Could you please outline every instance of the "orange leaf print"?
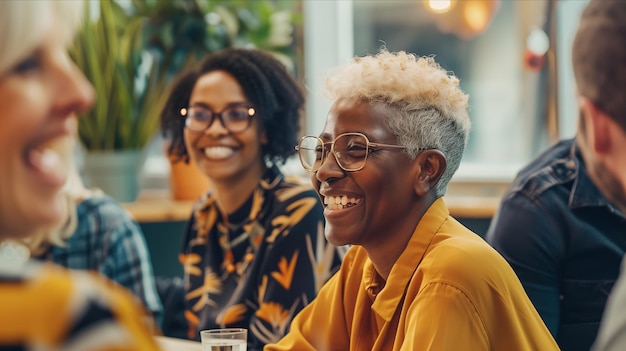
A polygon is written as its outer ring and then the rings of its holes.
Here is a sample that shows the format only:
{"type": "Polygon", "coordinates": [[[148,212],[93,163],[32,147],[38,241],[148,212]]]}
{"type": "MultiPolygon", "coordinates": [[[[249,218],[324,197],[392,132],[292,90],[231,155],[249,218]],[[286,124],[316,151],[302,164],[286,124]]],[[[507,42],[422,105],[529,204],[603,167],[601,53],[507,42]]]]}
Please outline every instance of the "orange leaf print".
{"type": "Polygon", "coordinates": [[[264,197],[263,193],[260,189],[256,189],[253,196],[253,200],[251,209],[249,215],[249,219],[252,220],[257,219],[258,215],[262,208],[262,206],[264,202],[264,197]]]}
{"type": "Polygon", "coordinates": [[[284,289],[289,290],[292,282],[293,276],[295,269],[298,256],[298,251],[295,251],[289,263],[287,263],[286,257],[281,257],[281,258],[278,264],[279,271],[277,272],[275,271],[270,274],[284,289]]]}
{"type": "Polygon", "coordinates": [[[205,270],[204,284],[196,289],[189,292],[184,296],[188,300],[195,298],[200,297],[196,303],[192,307],[192,311],[198,311],[202,309],[205,305],[216,306],[216,303],[210,298],[209,294],[216,294],[221,293],[221,281],[213,271],[208,267],[206,271],[205,270]]]}
{"type": "Polygon", "coordinates": [[[237,304],[232,306],[231,306],[225,310],[217,317],[216,322],[223,326],[233,324],[240,321],[244,319],[247,308],[244,304],[237,304]]]}
{"type": "Polygon", "coordinates": [[[198,236],[204,238],[208,237],[208,234],[215,224],[217,220],[217,211],[215,207],[210,207],[206,213],[203,213],[202,217],[197,217],[196,228],[198,232],[198,236]]]}
{"type": "Polygon", "coordinates": [[[187,255],[183,254],[179,254],[179,262],[184,266],[184,271],[190,275],[198,276],[201,275],[201,269],[195,265],[201,261],[201,257],[198,254],[192,253],[187,255]]]}
{"type": "Polygon", "coordinates": [[[260,245],[261,243],[263,238],[260,234],[259,236],[255,236],[253,240],[253,243],[255,247],[261,246],[260,245]]]}
{"type": "Polygon", "coordinates": [[[188,310],[184,310],[184,315],[188,323],[188,328],[189,326],[187,333],[189,338],[192,339],[195,337],[195,333],[196,327],[199,323],[199,319],[197,315],[188,310]]]}
{"type": "Polygon", "coordinates": [[[223,269],[227,269],[228,265],[230,265],[234,264],[234,257],[232,251],[229,250],[225,252],[224,259],[222,266],[223,269]]]}
{"type": "Polygon", "coordinates": [[[287,206],[287,211],[293,211],[291,217],[293,225],[294,224],[301,222],[302,218],[306,216],[317,203],[317,198],[303,198],[287,206]]]}
{"type": "Polygon", "coordinates": [[[284,202],[306,191],[312,190],[310,184],[302,184],[304,185],[295,186],[283,189],[280,190],[282,191],[277,191],[276,194],[280,202],[284,202]]]}
{"type": "Polygon", "coordinates": [[[265,302],[260,305],[259,309],[255,313],[257,317],[263,320],[271,325],[275,328],[283,324],[288,317],[290,313],[284,309],[280,304],[272,302],[265,302]]]}
{"type": "Polygon", "coordinates": [[[264,300],[267,289],[268,278],[265,274],[262,278],[261,283],[259,286],[259,293],[258,291],[259,299],[260,301],[264,300]]]}
{"type": "Polygon", "coordinates": [[[275,241],[276,237],[280,234],[284,236],[289,234],[289,229],[302,221],[302,220],[311,210],[317,203],[317,199],[310,197],[312,198],[305,198],[295,201],[287,206],[286,210],[289,211],[289,215],[277,216],[270,222],[274,228],[266,240],[266,241],[271,243],[275,241]]]}

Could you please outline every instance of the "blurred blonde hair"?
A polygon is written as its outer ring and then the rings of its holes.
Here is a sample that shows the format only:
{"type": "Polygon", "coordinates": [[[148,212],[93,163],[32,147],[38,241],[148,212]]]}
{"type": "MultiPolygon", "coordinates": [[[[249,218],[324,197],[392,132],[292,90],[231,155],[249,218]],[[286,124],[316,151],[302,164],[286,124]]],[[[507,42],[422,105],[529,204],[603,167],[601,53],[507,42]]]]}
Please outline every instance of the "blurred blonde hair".
{"type": "MultiPolygon", "coordinates": [[[[83,2],[78,0],[49,0],[39,1],[1,0],[0,5],[0,77],[22,60],[28,57],[40,44],[56,17],[56,24],[60,26],[60,34],[65,42],[69,43],[78,28],[83,15],[83,2]]],[[[75,204],[70,195],[73,191],[64,190],[62,195],[67,204],[67,220],[59,227],[49,232],[41,233],[31,238],[24,239],[24,243],[35,252],[49,244],[63,244],[63,240],[73,233],[76,226],[75,204]]],[[[67,157],[66,161],[71,161],[71,136],[66,140],[59,142],[59,154],[63,157],[67,157]]],[[[73,188],[72,184],[75,180],[74,176],[70,176],[66,184],[66,188],[73,188]]]]}
{"type": "Polygon", "coordinates": [[[23,1],[19,0],[0,0],[0,75],[2,75],[16,64],[28,56],[39,44],[52,22],[54,13],[57,17],[58,23],[62,24],[62,38],[69,43],[78,27],[83,14],[83,1],[68,0],[23,1]]]}

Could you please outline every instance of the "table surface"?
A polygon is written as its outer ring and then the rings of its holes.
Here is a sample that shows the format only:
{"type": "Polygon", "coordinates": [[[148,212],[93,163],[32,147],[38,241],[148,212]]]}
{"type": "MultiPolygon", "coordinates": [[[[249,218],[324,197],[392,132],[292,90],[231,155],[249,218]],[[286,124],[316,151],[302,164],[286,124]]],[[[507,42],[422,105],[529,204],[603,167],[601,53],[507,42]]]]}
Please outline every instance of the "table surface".
{"type": "MultiPolygon", "coordinates": [[[[144,190],[139,196],[138,200],[132,203],[122,203],[122,206],[139,222],[156,222],[179,221],[186,221],[190,218],[192,207],[195,201],[178,201],[173,199],[167,189],[163,190],[144,190]]],[[[449,209],[452,216],[458,218],[490,218],[494,216],[501,199],[499,196],[445,196],[444,199],[449,209]]]]}
{"type": "Polygon", "coordinates": [[[202,347],[200,342],[174,338],[162,336],[156,336],[157,342],[163,351],[202,351],[202,347]]]}

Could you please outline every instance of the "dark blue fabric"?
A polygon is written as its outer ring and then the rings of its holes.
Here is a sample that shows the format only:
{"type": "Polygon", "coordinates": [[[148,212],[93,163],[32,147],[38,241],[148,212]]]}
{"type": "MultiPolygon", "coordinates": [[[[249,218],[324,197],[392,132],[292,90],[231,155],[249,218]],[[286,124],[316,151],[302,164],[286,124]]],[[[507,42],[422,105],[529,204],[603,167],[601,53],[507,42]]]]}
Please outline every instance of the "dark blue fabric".
{"type": "Polygon", "coordinates": [[[516,272],[530,298],[563,351],[589,350],[596,336],[606,300],[619,274],[621,260],[626,250],[626,219],[617,208],[605,199],[589,178],[573,139],[560,142],[542,154],[520,172],[505,195],[486,235],[486,240],[506,258],[516,272]]]}

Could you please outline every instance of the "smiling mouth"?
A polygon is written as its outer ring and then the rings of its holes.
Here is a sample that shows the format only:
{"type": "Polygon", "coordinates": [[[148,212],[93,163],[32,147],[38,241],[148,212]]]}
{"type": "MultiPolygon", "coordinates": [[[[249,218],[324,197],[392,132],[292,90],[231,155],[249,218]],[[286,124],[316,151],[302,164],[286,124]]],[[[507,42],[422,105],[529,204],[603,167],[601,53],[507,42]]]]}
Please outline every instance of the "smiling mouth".
{"type": "Polygon", "coordinates": [[[57,141],[54,141],[45,143],[35,146],[29,148],[25,151],[24,160],[27,166],[37,175],[39,180],[44,182],[48,185],[56,187],[61,187],[65,182],[67,175],[66,165],[63,158],[60,154],[65,151],[59,149],[64,145],[56,145],[57,141]]]}
{"type": "Polygon", "coordinates": [[[359,204],[362,200],[361,198],[349,197],[346,195],[341,196],[328,196],[324,197],[324,205],[328,208],[332,210],[336,210],[348,208],[359,204]]]}
{"type": "Polygon", "coordinates": [[[203,149],[203,152],[205,156],[211,159],[223,159],[228,157],[234,154],[234,149],[230,147],[222,146],[217,146],[213,147],[207,147],[203,149]]]}

